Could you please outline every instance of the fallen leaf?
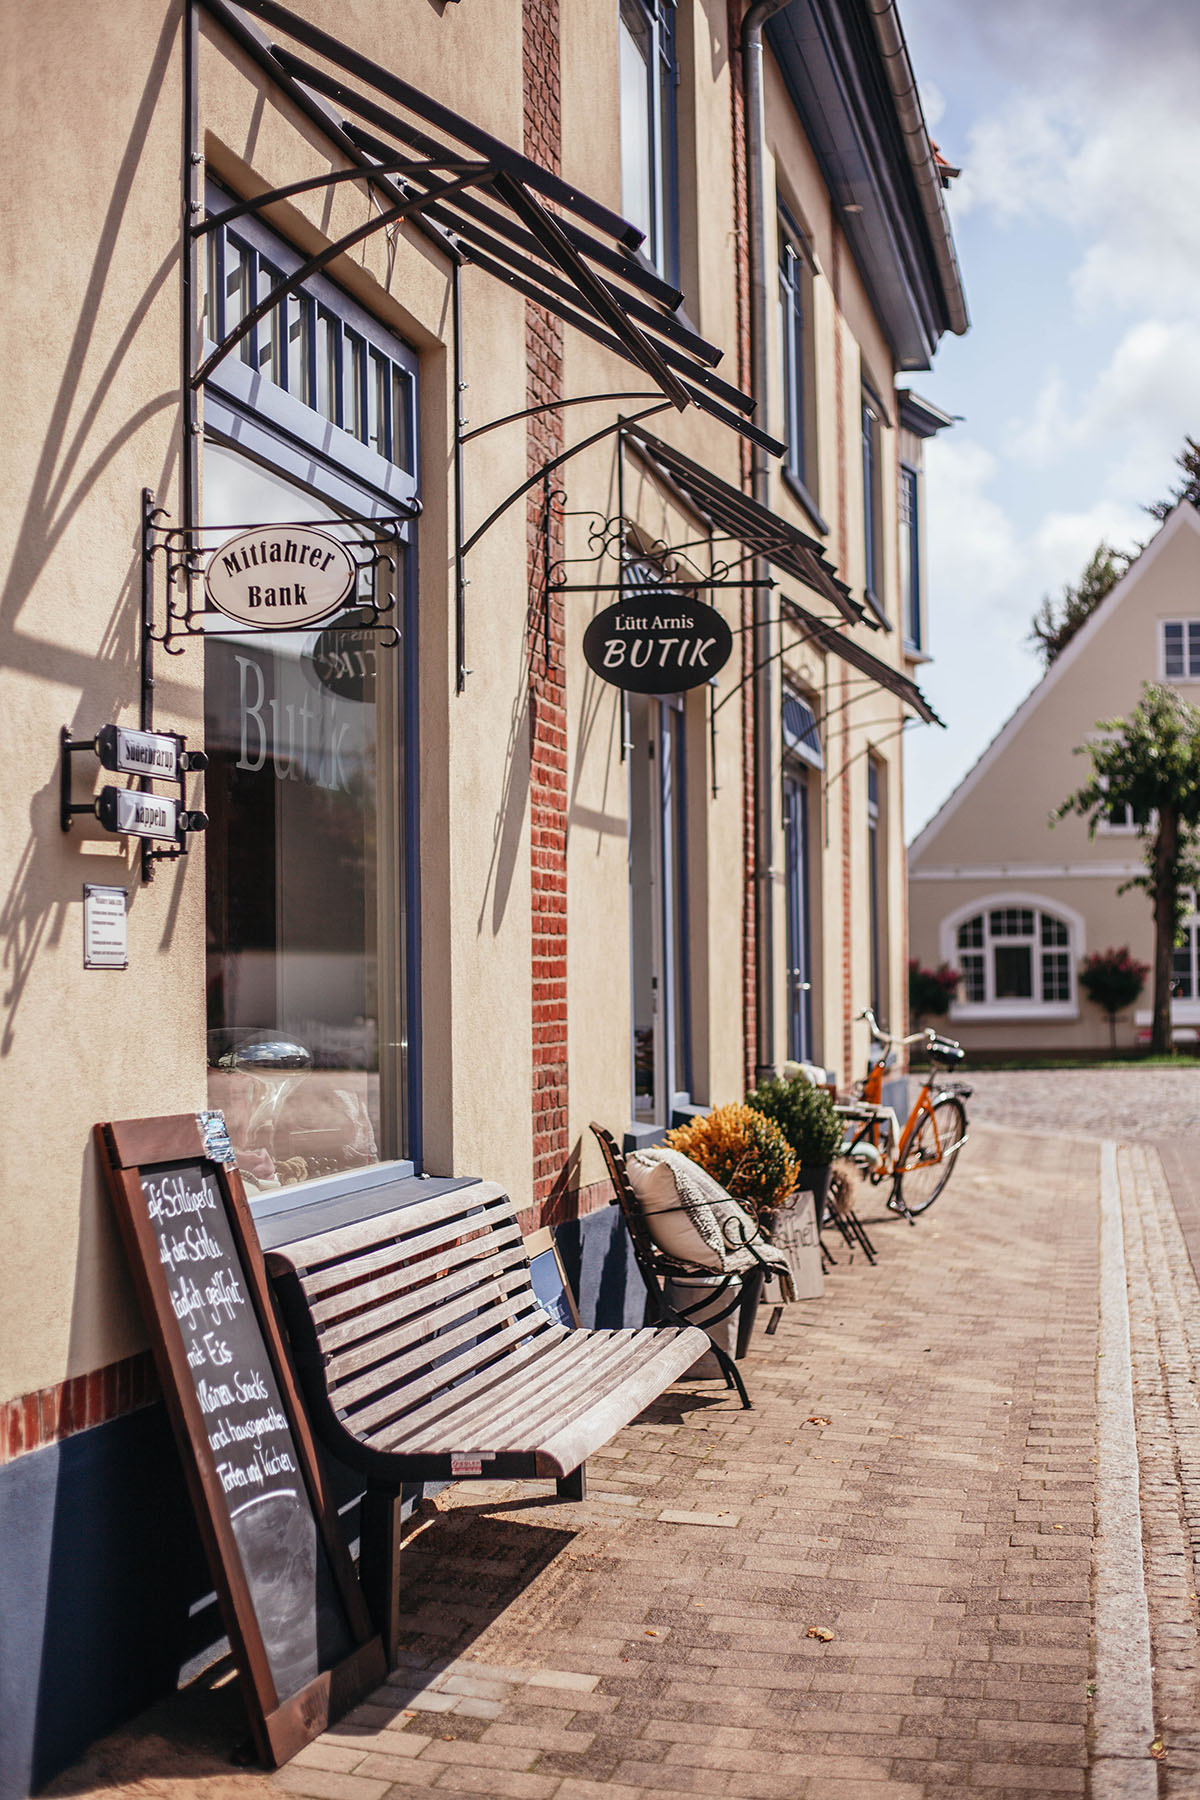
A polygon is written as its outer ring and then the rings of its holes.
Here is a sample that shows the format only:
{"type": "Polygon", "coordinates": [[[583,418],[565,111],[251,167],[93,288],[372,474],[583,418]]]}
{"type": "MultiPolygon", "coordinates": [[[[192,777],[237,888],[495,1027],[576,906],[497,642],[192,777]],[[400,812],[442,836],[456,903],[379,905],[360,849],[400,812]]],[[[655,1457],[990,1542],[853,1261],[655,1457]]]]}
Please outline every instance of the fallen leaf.
{"type": "Polygon", "coordinates": [[[1055,1524],[1051,1527],[1056,1531],[1062,1531],[1066,1528],[1061,1524],[1055,1524]]]}
{"type": "Polygon", "coordinates": [[[831,1420],[828,1416],[820,1415],[814,1415],[807,1418],[805,1422],[811,1424],[819,1426],[824,1426],[830,1424],[831,1420]]]}
{"type": "Polygon", "coordinates": [[[1161,1737],[1157,1737],[1150,1743],[1150,1756],[1156,1760],[1165,1760],[1168,1753],[1163,1741],[1161,1737]]]}
{"type": "Polygon", "coordinates": [[[647,1629],[643,1634],[648,1637],[657,1638],[660,1634],[657,1630],[647,1629]]]}
{"type": "Polygon", "coordinates": [[[815,1639],[822,1642],[829,1642],[834,1640],[834,1631],[824,1627],[813,1626],[809,1628],[806,1635],[810,1639],[815,1639]]]}

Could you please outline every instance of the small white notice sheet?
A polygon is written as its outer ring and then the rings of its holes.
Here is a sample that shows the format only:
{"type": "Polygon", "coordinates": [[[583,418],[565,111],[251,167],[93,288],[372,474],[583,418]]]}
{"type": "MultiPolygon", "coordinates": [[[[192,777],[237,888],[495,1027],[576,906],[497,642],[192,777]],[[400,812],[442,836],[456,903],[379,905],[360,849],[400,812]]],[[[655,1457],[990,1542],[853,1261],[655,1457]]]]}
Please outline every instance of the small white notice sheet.
{"type": "Polygon", "coordinates": [[[128,965],[127,924],[127,889],[120,887],[88,883],[84,885],[84,968],[125,969],[128,965]]]}

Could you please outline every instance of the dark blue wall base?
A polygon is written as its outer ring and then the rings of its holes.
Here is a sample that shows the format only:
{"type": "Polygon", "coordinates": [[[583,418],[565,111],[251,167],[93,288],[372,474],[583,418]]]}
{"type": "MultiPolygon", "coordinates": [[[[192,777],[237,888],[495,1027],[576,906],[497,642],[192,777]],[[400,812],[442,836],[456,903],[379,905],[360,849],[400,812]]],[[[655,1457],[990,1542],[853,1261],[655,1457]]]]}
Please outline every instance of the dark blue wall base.
{"type": "Polygon", "coordinates": [[[564,1269],[576,1297],[582,1325],[593,1328],[616,1329],[641,1325],[645,1322],[646,1289],[633,1256],[632,1245],[619,1207],[614,1203],[556,1228],[555,1238],[564,1269]]]}
{"type": "Polygon", "coordinates": [[[178,1671],[222,1630],[165,1410],[161,1403],[0,1467],[0,1796],[20,1800],[74,1761],[92,1740],[175,1687],[178,1671]]]}
{"type": "MultiPolygon", "coordinates": [[[[0,1800],[24,1800],[81,1756],[87,1746],[173,1690],[229,1648],[165,1407],[160,1403],[0,1467],[0,1800]]],[[[362,1485],[351,1472],[326,1463],[351,1548],[357,1535],[357,1502],[362,1485]]],[[[404,1492],[406,1514],[424,1490],[416,1483],[404,1492]]]]}

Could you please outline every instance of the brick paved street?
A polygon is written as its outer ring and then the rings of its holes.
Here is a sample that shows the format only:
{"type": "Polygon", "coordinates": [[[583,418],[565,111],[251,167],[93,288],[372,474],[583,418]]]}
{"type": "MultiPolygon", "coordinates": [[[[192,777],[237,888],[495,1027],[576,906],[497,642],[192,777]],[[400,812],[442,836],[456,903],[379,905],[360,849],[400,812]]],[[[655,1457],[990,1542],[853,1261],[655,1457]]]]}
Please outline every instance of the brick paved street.
{"type": "Polygon", "coordinates": [[[1200,1060],[1185,1056],[1177,1069],[1159,1066],[1107,1069],[1102,1065],[1084,1069],[970,1070],[969,1079],[974,1090],[971,1111],[973,1121],[1001,1124],[1017,1129],[1063,1131],[1127,1140],[1153,1141],[1200,1132],[1200,1060]]]}
{"type": "MultiPolygon", "coordinates": [[[[230,1766],[238,1722],[229,1689],[173,1701],[97,1751],[51,1791],[277,1797],[280,1791],[319,1800],[371,1800],[422,1792],[554,1800],[632,1800],[639,1795],[723,1794],[738,1800],[881,1800],[955,1791],[1028,1796],[1084,1792],[1088,1760],[1090,1595],[1097,1440],[1100,1145],[980,1130],[945,1195],[916,1229],[879,1217],[877,1268],[842,1258],[823,1299],[790,1309],[775,1339],[759,1339],[746,1367],[757,1409],[744,1415],[711,1383],[675,1389],[592,1463],[590,1501],[574,1508],[529,1490],[460,1486],[408,1546],[408,1666],[354,1715],[274,1776],[230,1766]]],[[[1188,1731],[1195,1602],[1186,1521],[1171,1513],[1169,1416],[1146,1456],[1163,1458],[1161,1548],[1148,1555],[1149,1582],[1163,1607],[1156,1653],[1172,1665],[1162,1696],[1162,1729],[1188,1731]]],[[[1148,1737],[1119,1751],[1121,1770],[1148,1774],[1154,1792],[1148,1737]]],[[[1153,1345],[1137,1346],[1139,1384],[1151,1392],[1157,1367],[1153,1345]]],[[[1174,1387],[1159,1406],[1179,1405],[1185,1348],[1180,1338],[1174,1387]]],[[[1181,1238],[1172,1248],[1180,1285],[1190,1276],[1181,1238]]]]}

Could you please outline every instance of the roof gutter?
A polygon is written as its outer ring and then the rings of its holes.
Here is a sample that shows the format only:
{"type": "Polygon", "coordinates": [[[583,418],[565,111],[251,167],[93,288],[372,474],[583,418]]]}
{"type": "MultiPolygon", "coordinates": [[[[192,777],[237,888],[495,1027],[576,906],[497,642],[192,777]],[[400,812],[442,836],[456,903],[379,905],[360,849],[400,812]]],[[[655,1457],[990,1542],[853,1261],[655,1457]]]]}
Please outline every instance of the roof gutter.
{"type": "MultiPolygon", "coordinates": [[[[774,881],[775,814],[773,803],[774,668],[772,610],[769,566],[764,558],[754,559],[753,620],[753,911],[755,926],[755,1085],[775,1074],[775,968],[774,881]]],[[[767,20],[789,4],[791,0],[755,0],[744,16],[741,33],[750,279],[751,394],[763,419],[768,415],[768,292],[767,288],[764,105],[762,30],[767,20]]],[[[769,503],[768,465],[762,448],[752,444],[752,490],[754,499],[765,508],[769,503]]]]}
{"type": "Polygon", "coordinates": [[[865,0],[880,53],[929,233],[946,304],[949,329],[960,336],[970,329],[964,288],[938,173],[909,56],[894,0],[865,0]]]}

